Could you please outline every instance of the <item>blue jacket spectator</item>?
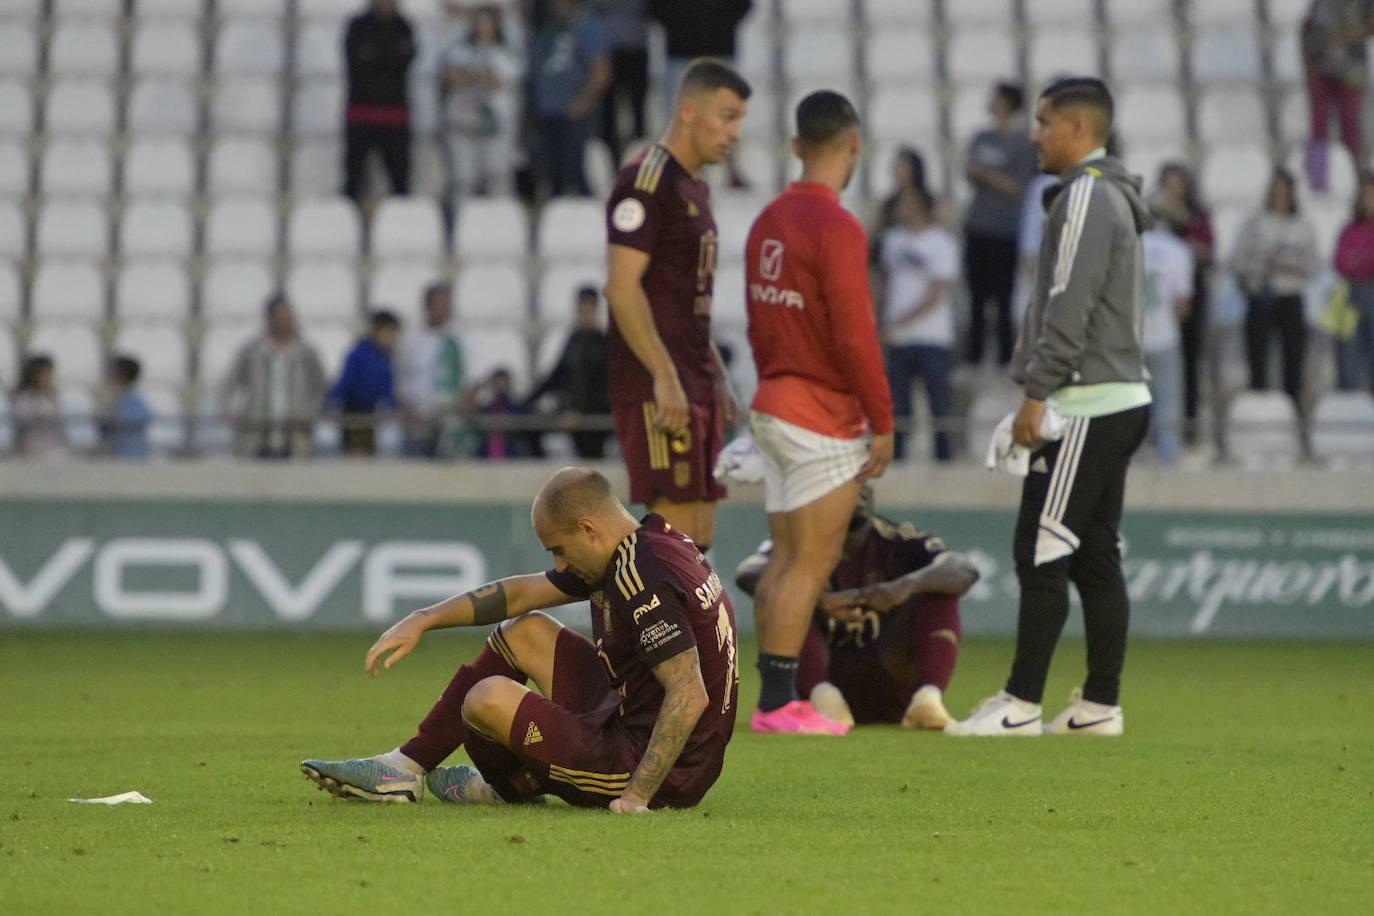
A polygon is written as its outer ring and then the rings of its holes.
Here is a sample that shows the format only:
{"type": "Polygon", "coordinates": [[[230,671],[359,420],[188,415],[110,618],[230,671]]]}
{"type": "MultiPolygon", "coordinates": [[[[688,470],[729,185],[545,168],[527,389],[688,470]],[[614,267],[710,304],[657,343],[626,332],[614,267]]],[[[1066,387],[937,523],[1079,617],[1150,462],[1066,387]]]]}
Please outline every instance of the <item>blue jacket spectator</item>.
{"type": "Polygon", "coordinates": [[[535,37],[531,50],[530,73],[536,136],[535,161],[553,196],[591,196],[583,167],[584,150],[603,94],[610,82],[611,72],[607,38],[599,17],[583,10],[581,0],[553,0],[549,20],[535,37]]]}
{"type": "Polygon", "coordinates": [[[358,341],[346,358],[340,376],[327,395],[325,404],[326,410],[341,410],[343,417],[343,447],[347,454],[375,455],[375,415],[379,410],[394,408],[396,404],[392,363],[392,355],[399,335],[400,321],[391,311],[379,310],[372,314],[369,334],[358,341]]]}
{"type": "Polygon", "coordinates": [[[149,406],[135,387],[142,369],[138,360],[125,356],[115,357],[110,367],[108,399],[99,423],[102,446],[105,453],[119,458],[147,458],[150,454],[148,429],[154,418],[149,406]]]}

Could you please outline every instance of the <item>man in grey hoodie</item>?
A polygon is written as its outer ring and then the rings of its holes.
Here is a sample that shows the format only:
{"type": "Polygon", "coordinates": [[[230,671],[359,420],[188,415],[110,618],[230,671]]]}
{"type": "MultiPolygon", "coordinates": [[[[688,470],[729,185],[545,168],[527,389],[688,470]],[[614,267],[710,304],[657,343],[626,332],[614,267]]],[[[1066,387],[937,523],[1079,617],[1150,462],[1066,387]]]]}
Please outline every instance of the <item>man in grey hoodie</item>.
{"type": "Polygon", "coordinates": [[[1015,532],[1014,553],[1021,591],[1016,652],[1007,686],[978,706],[968,719],[948,725],[945,733],[957,735],[1122,734],[1124,721],[1118,697],[1130,613],[1118,542],[1127,464],[1148,431],[1150,397],[1142,349],[1142,233],[1151,223],[1135,177],[1104,151],[1113,116],[1113,101],[1105,83],[1093,78],[1068,78],[1049,86],[1039,98],[1034,136],[1043,172],[1058,174],[1063,181],[1049,201],[1034,293],[1011,364],[1013,379],[1023,386],[1025,398],[1013,422],[1013,439],[1033,449],[1015,532]],[[1084,609],[1089,674],[1066,708],[1045,727],[1040,705],[1051,657],[1069,611],[1069,582],[1077,587],[1084,609]],[[1067,420],[1061,439],[1046,443],[1040,433],[1048,403],[1067,420]]]}

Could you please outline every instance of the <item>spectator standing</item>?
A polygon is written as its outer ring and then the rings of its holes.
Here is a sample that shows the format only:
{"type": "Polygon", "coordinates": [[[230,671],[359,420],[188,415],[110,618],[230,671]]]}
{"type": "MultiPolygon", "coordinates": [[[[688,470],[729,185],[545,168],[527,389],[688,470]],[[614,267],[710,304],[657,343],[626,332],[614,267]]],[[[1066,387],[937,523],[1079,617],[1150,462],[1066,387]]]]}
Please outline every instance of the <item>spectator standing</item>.
{"type": "Polygon", "coordinates": [[[1313,0],[1302,26],[1301,41],[1311,116],[1311,134],[1307,148],[1306,168],[1310,185],[1320,193],[1328,188],[1328,142],[1330,122],[1333,110],[1339,117],[1342,140],[1359,168],[1369,159],[1361,124],[1363,97],[1369,79],[1367,41],[1374,33],[1374,0],[1313,0]]]}
{"type": "Polygon", "coordinates": [[[154,418],[151,410],[137,388],[137,382],[141,372],[141,365],[138,360],[127,356],[118,356],[111,363],[108,378],[108,387],[99,425],[102,449],[105,454],[122,458],[147,458],[150,454],[148,430],[154,418]]]}
{"type": "Polygon", "coordinates": [[[611,71],[605,32],[598,17],[584,9],[581,0],[552,0],[549,19],[535,37],[530,62],[532,99],[536,134],[535,160],[552,196],[591,196],[584,168],[585,147],[604,91],[610,83],[611,71]]]}
{"type": "Polygon", "coordinates": [[[277,293],[268,298],[265,308],[265,329],[262,335],[247,342],[240,350],[223,385],[221,398],[226,412],[236,429],[236,453],[244,457],[278,459],[309,454],[312,430],[326,386],[324,372],[317,352],[300,337],[292,308],[284,295],[277,293]]]}
{"type": "MultiPolygon", "coordinates": [[[[557,363],[546,378],[528,397],[527,404],[531,405],[546,394],[555,393],[559,395],[560,418],[570,425],[586,417],[607,417],[611,413],[609,397],[607,337],[599,322],[599,294],[594,286],[586,286],[577,291],[576,323],[565,344],[557,363]]],[[[577,428],[571,433],[577,457],[584,459],[603,459],[609,430],[577,428]]]]}
{"type": "Polygon", "coordinates": [[[602,137],[610,150],[616,169],[622,164],[629,141],[646,136],[646,105],[649,79],[648,66],[646,0],[596,0],[596,7],[601,13],[607,34],[611,69],[611,82],[602,104],[602,137]],[[628,131],[622,128],[621,111],[628,108],[630,127],[628,131]]]}
{"type": "Polygon", "coordinates": [[[1352,389],[1357,385],[1356,361],[1362,364],[1364,382],[1374,393],[1374,173],[1366,171],[1362,173],[1352,220],[1342,231],[1337,244],[1335,259],[1336,271],[1349,283],[1349,300],[1357,314],[1353,340],[1340,342],[1341,388],[1352,389]]]}
{"type": "Polygon", "coordinates": [[[326,405],[328,409],[341,411],[343,424],[343,445],[345,453],[351,455],[374,455],[376,450],[376,425],[378,412],[396,406],[392,359],[400,329],[400,320],[389,310],[379,310],[372,313],[368,334],[360,339],[347,356],[339,378],[327,395],[326,405]]]}
{"type": "MultiPolygon", "coordinates": [[[[484,380],[472,387],[467,399],[468,408],[483,417],[494,418],[529,415],[529,408],[514,397],[512,372],[504,367],[498,367],[484,380]]],[[[474,455],[482,460],[502,460],[520,458],[544,457],[537,435],[528,430],[503,428],[502,421],[498,420],[480,433],[474,455]]]]}
{"type": "MultiPolygon", "coordinates": [[[[955,327],[951,291],[958,278],[959,245],[955,236],[934,221],[934,200],[924,188],[907,188],[900,195],[897,209],[898,223],[887,230],[880,241],[880,262],[883,280],[883,314],[881,326],[895,416],[909,421],[913,414],[913,385],[920,379],[925,387],[933,423],[935,458],[943,463],[952,459],[949,433],[944,424],[951,414],[955,327]]],[[[894,457],[900,461],[906,455],[907,433],[897,432],[894,443],[894,457]]]]}
{"type": "Polygon", "coordinates": [[[357,202],[361,201],[368,156],[374,150],[380,154],[394,195],[409,194],[411,136],[408,91],[408,72],[417,51],[411,24],[398,11],[397,0],[371,0],[368,9],[350,20],[346,32],[344,46],[348,83],[348,96],[345,114],[345,181],[343,193],[357,202]]]}
{"type": "Polygon", "coordinates": [[[1180,320],[1186,317],[1190,308],[1193,289],[1193,254],[1187,244],[1166,227],[1158,224],[1142,233],[1143,279],[1143,320],[1141,340],[1152,399],[1152,435],[1157,455],[1164,464],[1173,465],[1178,459],[1180,451],[1182,388],[1183,377],[1180,320]]]}
{"type": "Polygon", "coordinates": [[[432,284],[423,294],[421,327],[404,338],[399,356],[397,385],[402,409],[406,417],[402,450],[407,457],[438,458],[459,434],[457,413],[464,379],[464,359],[461,341],[451,328],[452,300],[450,287],[445,284],[432,284]]]}
{"type": "Polygon", "coordinates": [[[1157,190],[1150,200],[1151,211],[1191,248],[1194,263],[1193,284],[1189,310],[1180,325],[1181,352],[1183,363],[1183,441],[1190,446],[1198,442],[1200,435],[1201,379],[1207,352],[1207,340],[1210,317],[1211,273],[1215,258],[1215,243],[1210,212],[1199,194],[1196,181],[1190,170],[1180,163],[1168,162],[1160,168],[1157,190]]]}
{"type": "Polygon", "coordinates": [[[886,231],[900,223],[898,211],[903,192],[909,189],[917,189],[928,195],[926,166],[920,153],[912,147],[904,146],[897,150],[892,162],[892,170],[895,187],[892,193],[882,200],[877,211],[877,218],[871,233],[873,241],[873,261],[878,264],[881,254],[881,241],[886,231]]]}
{"type": "Polygon", "coordinates": [[[458,195],[505,195],[511,193],[514,157],[519,123],[520,84],[524,73],[521,53],[507,39],[500,7],[485,4],[469,10],[469,26],[463,38],[450,45],[445,52],[443,85],[446,134],[449,142],[450,168],[458,195]]]}
{"type": "Polygon", "coordinates": [[[994,124],[975,135],[969,146],[965,174],[975,192],[967,211],[965,229],[965,273],[969,287],[970,307],[968,362],[981,363],[985,342],[985,313],[990,301],[995,309],[999,365],[1006,366],[1011,359],[1013,344],[1012,301],[1018,258],[1017,238],[1025,189],[1037,172],[1036,152],[1021,118],[1025,98],[1020,87],[1009,82],[996,85],[988,108],[994,124]]]}
{"type": "Polygon", "coordinates": [[[1263,210],[1249,218],[1242,227],[1230,265],[1248,302],[1245,320],[1246,349],[1252,391],[1268,389],[1268,366],[1272,341],[1277,335],[1282,353],[1283,388],[1293,400],[1299,414],[1303,414],[1302,391],[1308,331],[1304,311],[1304,292],[1317,264],[1315,235],[1312,225],[1300,215],[1294,177],[1284,169],[1275,170],[1266,194],[1263,210]]]}
{"type": "Polygon", "coordinates": [[[19,381],[12,395],[11,405],[16,451],[26,457],[60,456],[67,454],[68,448],[62,422],[62,413],[55,386],[55,366],[51,357],[43,354],[35,354],[26,359],[21,369],[19,381]]]}

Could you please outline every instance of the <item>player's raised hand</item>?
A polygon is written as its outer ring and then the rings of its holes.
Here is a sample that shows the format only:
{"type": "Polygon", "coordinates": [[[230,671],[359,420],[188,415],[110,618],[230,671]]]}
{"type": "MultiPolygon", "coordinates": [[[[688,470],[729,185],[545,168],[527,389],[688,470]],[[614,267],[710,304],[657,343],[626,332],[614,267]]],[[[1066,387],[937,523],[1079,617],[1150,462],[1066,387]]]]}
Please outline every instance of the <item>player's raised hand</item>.
{"type": "Polygon", "coordinates": [[[618,814],[645,814],[650,812],[646,801],[628,793],[613,800],[609,806],[610,812],[618,814]]]}
{"type": "Polygon", "coordinates": [[[884,473],[894,454],[894,435],[890,433],[874,435],[870,444],[868,459],[857,475],[856,480],[861,483],[867,480],[879,477],[884,473]]]}
{"type": "Polygon", "coordinates": [[[856,589],[823,592],[818,599],[817,606],[819,610],[836,620],[845,623],[856,622],[862,619],[863,613],[863,607],[860,590],[856,589]]]}
{"type": "Polygon", "coordinates": [[[687,430],[690,414],[687,398],[676,372],[655,377],[654,382],[655,416],[655,425],[662,430],[671,434],[687,430]]]}
{"type": "Polygon", "coordinates": [[[374,643],[368,651],[365,658],[365,672],[374,677],[378,674],[378,664],[386,654],[391,653],[382,664],[387,670],[411,652],[418,643],[425,630],[424,626],[412,616],[408,616],[387,629],[374,643]]]}

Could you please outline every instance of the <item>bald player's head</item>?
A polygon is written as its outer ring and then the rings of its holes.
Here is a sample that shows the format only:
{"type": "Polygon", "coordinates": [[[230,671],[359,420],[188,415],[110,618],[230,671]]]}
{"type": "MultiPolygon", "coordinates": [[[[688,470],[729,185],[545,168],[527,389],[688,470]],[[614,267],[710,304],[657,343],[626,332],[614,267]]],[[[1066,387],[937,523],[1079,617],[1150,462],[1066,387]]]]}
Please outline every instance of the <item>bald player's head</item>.
{"type": "Polygon", "coordinates": [[[556,472],[541,489],[532,505],[532,524],[544,548],[553,555],[556,569],[568,568],[586,581],[595,582],[601,579],[618,543],[637,527],[637,523],[615,496],[606,477],[595,470],[581,467],[568,467],[556,472]]]}
{"type": "Polygon", "coordinates": [[[597,471],[581,467],[566,467],[555,473],[541,489],[534,502],[533,515],[536,527],[542,520],[561,530],[574,527],[580,517],[597,517],[622,507],[612,492],[609,481],[597,471]]]}

